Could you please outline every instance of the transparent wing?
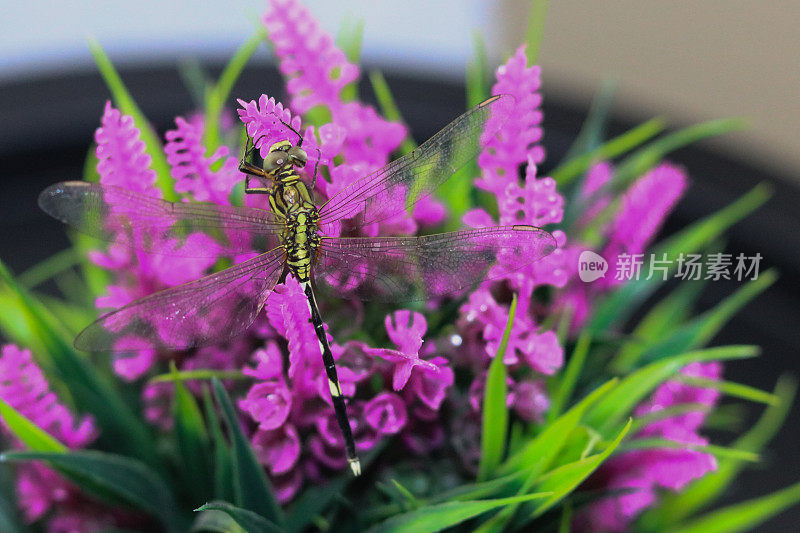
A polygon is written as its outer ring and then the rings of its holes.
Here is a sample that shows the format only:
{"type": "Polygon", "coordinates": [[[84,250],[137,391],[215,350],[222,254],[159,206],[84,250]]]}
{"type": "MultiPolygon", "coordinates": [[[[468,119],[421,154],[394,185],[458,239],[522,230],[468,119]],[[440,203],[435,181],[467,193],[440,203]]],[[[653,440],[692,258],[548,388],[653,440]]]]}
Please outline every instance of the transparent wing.
{"type": "Polygon", "coordinates": [[[279,235],[283,227],[274,221],[270,212],[256,208],[227,206],[204,203],[174,203],[150,197],[118,187],[77,181],[57,183],[47,188],[39,195],[39,206],[50,215],[84,233],[112,242],[123,243],[144,251],[187,257],[215,257],[220,254],[220,248],[231,254],[270,250],[279,245],[279,235]],[[208,239],[188,238],[199,233],[209,235],[218,246],[210,246],[208,239]]]}
{"type": "Polygon", "coordinates": [[[460,116],[416,149],[347,187],[335,195],[320,208],[320,224],[324,225],[343,218],[349,218],[362,213],[361,223],[367,224],[391,218],[430,194],[459,169],[476,156],[481,149],[481,141],[492,137],[501,127],[513,110],[514,98],[508,95],[499,95],[490,98],[460,116]]]}
{"type": "Polygon", "coordinates": [[[317,284],[343,298],[385,301],[408,301],[459,294],[484,280],[491,265],[498,261],[511,270],[521,268],[546,256],[557,247],[553,236],[544,230],[531,226],[518,225],[483,228],[415,237],[341,238],[324,238],[316,252],[313,272],[317,284]]]}
{"type": "Polygon", "coordinates": [[[284,263],[284,252],[281,247],[212,275],[150,295],[103,316],[83,330],[75,340],[75,348],[88,351],[141,349],[147,347],[185,349],[233,337],[245,330],[254,320],[280,276],[284,263]]]}

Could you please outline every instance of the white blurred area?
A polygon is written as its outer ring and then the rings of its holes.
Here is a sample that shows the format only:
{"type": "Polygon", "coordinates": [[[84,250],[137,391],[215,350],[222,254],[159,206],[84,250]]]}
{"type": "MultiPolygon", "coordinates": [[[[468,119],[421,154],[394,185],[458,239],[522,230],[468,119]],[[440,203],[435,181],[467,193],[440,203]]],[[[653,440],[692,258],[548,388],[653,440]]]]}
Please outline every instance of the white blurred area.
{"type": "MultiPolygon", "coordinates": [[[[639,119],[664,114],[674,124],[688,124],[711,118],[737,116],[749,119],[750,129],[714,142],[739,157],[800,180],[800,31],[800,3],[795,0],[672,0],[668,1],[614,0],[593,3],[583,0],[550,0],[541,57],[547,94],[567,95],[581,103],[587,103],[605,75],[619,79],[618,109],[639,119]]],[[[224,60],[252,33],[266,4],[263,0],[190,0],[88,1],[0,0],[0,82],[94,67],[85,42],[88,35],[98,39],[116,64],[168,63],[191,57],[224,60]]],[[[336,34],[345,15],[365,20],[364,61],[391,70],[461,79],[472,50],[471,32],[477,29],[484,35],[495,60],[511,52],[515,44],[522,41],[528,0],[304,0],[327,31],[336,34]]],[[[268,61],[268,52],[262,47],[255,60],[268,61]]]]}

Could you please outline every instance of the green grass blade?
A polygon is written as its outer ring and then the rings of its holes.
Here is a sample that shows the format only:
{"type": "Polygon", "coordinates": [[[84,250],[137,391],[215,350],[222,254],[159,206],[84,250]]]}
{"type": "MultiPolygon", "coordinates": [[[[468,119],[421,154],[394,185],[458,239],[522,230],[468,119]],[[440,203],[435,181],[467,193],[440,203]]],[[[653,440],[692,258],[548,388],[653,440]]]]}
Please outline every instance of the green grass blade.
{"type": "Polygon", "coordinates": [[[650,364],[624,377],[616,387],[591,409],[586,418],[588,424],[604,434],[610,431],[629,415],[633,408],[643,400],[659,385],[670,378],[682,368],[692,362],[735,359],[753,357],[757,355],[759,350],[754,346],[743,346],[733,345],[694,351],[668,357],[650,364]]]}
{"type": "Polygon", "coordinates": [[[663,160],[666,155],[677,149],[709,137],[717,136],[743,129],[747,125],[743,119],[727,119],[713,120],[690,126],[662,137],[637,151],[629,156],[618,166],[613,179],[614,186],[619,189],[626,186],[639,176],[643,174],[663,160]]]}
{"type": "Polygon", "coordinates": [[[672,440],[661,438],[637,438],[619,447],[620,452],[625,452],[634,450],[657,449],[667,448],[672,449],[689,450],[707,453],[713,455],[719,459],[729,459],[738,461],[757,462],[760,460],[759,455],[752,452],[710,444],[706,445],[690,445],[672,440]]]}
{"type": "Polygon", "coordinates": [[[586,360],[591,344],[591,335],[587,332],[583,332],[580,336],[572,353],[566,368],[556,389],[552,396],[550,408],[548,412],[548,421],[552,421],[560,415],[564,407],[570,399],[576,383],[586,360]]]}
{"type": "Polygon", "coordinates": [[[544,492],[553,492],[552,496],[542,502],[534,502],[532,517],[540,516],[559,502],[570,493],[604,462],[618,447],[630,428],[631,422],[630,420],[603,452],[560,467],[548,473],[536,486],[536,490],[544,492]]]}
{"type": "Polygon", "coordinates": [[[618,83],[613,78],[605,78],[593,99],[588,114],[577,136],[560,163],[564,163],[599,147],[602,143],[603,135],[611,110],[618,83]]]}
{"type": "Polygon", "coordinates": [[[213,462],[214,492],[215,499],[227,501],[234,499],[232,455],[225,440],[221,426],[208,388],[203,387],[203,396],[204,410],[213,448],[214,458],[213,462]]]}
{"type": "Polygon", "coordinates": [[[218,511],[226,513],[230,517],[245,531],[249,533],[283,533],[285,530],[258,514],[249,510],[237,507],[227,502],[221,501],[215,501],[203,505],[194,511],[196,512],[209,511],[218,511]]]}
{"type": "Polygon", "coordinates": [[[683,375],[676,376],[678,381],[690,386],[714,389],[719,391],[726,395],[759,403],[771,405],[777,405],[780,400],[776,395],[748,385],[731,381],[719,380],[683,375]]]}
{"type": "Polygon", "coordinates": [[[475,106],[484,101],[489,95],[489,85],[488,74],[489,72],[487,52],[485,42],[482,35],[477,29],[472,32],[473,56],[467,67],[466,76],[466,89],[467,107],[470,108],[475,106]]]}
{"type": "Polygon", "coordinates": [[[762,274],[756,279],[749,281],[715,307],[676,329],[669,336],[646,351],[642,359],[648,362],[706,345],[739,310],[773,284],[777,278],[776,272],[770,270],[762,274]]]}
{"type": "Polygon", "coordinates": [[[151,378],[148,382],[152,384],[175,381],[189,381],[196,380],[205,381],[213,378],[217,378],[221,380],[227,380],[231,379],[238,380],[249,380],[253,378],[244,374],[239,370],[231,370],[227,371],[207,369],[199,369],[195,370],[176,371],[173,373],[167,373],[158,375],[151,378]]]}
{"type": "MultiPolygon", "coordinates": [[[[213,483],[210,445],[207,430],[199,407],[194,397],[180,380],[176,378],[174,382],[174,394],[173,407],[175,432],[182,469],[181,473],[184,477],[193,501],[200,502],[206,501],[211,497],[213,490],[213,483]]],[[[172,364],[173,373],[177,373],[173,362],[172,364]]]]}
{"type": "Polygon", "coordinates": [[[161,141],[144,115],[130,94],[109,58],[97,40],[89,39],[88,45],[96,64],[110,91],[116,105],[121,112],[132,117],[135,125],[140,131],[140,136],[145,145],[145,151],[151,158],[151,167],[156,173],[157,177],[156,184],[161,191],[164,199],[175,202],[178,198],[174,190],[174,181],[171,176],[170,169],[161,141]]]}
{"type": "Polygon", "coordinates": [[[528,472],[529,479],[534,480],[545,471],[555,459],[563,448],[569,436],[578,425],[587,410],[613,391],[618,385],[619,380],[615,378],[607,382],[593,391],[565,413],[546,426],[542,432],[529,442],[519,451],[506,460],[498,471],[500,475],[521,470],[528,472]]]}
{"type": "Polygon", "coordinates": [[[237,505],[262,515],[269,520],[280,525],[284,523],[283,515],[273,495],[270,484],[263,468],[257,460],[250,444],[241,430],[234,408],[222,384],[218,379],[214,378],[212,384],[215,396],[222,412],[231,442],[234,494],[237,505]]]}
{"type": "Polygon", "coordinates": [[[221,145],[220,132],[220,120],[223,109],[235,84],[244,68],[252,56],[266,37],[266,31],[260,28],[254,35],[249,38],[236,52],[223,70],[217,82],[208,90],[205,100],[204,135],[204,143],[208,151],[213,151],[221,145]]]}
{"type": "Polygon", "coordinates": [[[72,248],[68,248],[56,253],[20,274],[17,279],[19,284],[29,289],[34,287],[51,279],[56,275],[79,264],[80,258],[77,252],[72,248]]]}
{"type": "Polygon", "coordinates": [[[648,348],[670,334],[678,325],[688,318],[691,309],[705,286],[705,281],[688,281],[679,284],[677,288],[665,297],[659,300],[637,324],[631,334],[631,340],[623,344],[619,351],[610,364],[611,371],[618,374],[627,373],[635,367],[648,348]]]}
{"type": "MultiPolygon", "coordinates": [[[[679,253],[694,253],[718,239],[730,226],[744,218],[767,201],[770,196],[770,187],[760,184],[738,199],[724,208],[694,223],[667,239],[655,245],[651,251],[653,256],[660,257],[665,253],[674,262],[667,275],[673,275],[676,259],[679,253]]],[[[664,282],[658,275],[649,280],[642,278],[628,282],[598,304],[590,322],[587,326],[594,335],[599,335],[611,329],[614,324],[624,323],[631,315],[664,282]]]]}
{"type": "Polygon", "coordinates": [[[557,183],[559,188],[563,188],[578,177],[597,161],[612,159],[621,155],[641,145],[662,131],[666,125],[664,120],[660,118],[654,118],[604,143],[595,149],[562,163],[549,174],[557,183]]]}
{"type": "Polygon", "coordinates": [[[172,493],[157,473],[140,462],[127,457],[95,451],[73,450],[66,453],[22,452],[10,452],[0,455],[0,462],[24,462],[34,460],[44,461],[64,474],[77,485],[106,501],[128,503],[159,518],[169,531],[185,531],[185,522],[180,514],[172,493]]]}
{"type": "Polygon", "coordinates": [[[490,500],[449,502],[425,507],[395,516],[369,529],[368,533],[434,533],[456,525],[494,509],[517,503],[548,497],[549,493],[534,493],[527,495],[490,500]]]}
{"type": "Polygon", "coordinates": [[[546,13],[548,4],[547,0],[531,0],[530,5],[526,31],[525,35],[526,51],[529,66],[537,63],[542,38],[544,33],[546,13]]]}
{"type": "Polygon", "coordinates": [[[741,503],[729,506],[707,514],[682,525],[676,527],[672,530],[676,533],[734,533],[751,530],[762,523],[787,509],[800,503],[800,483],[796,484],[770,494],[741,503]]]}
{"type": "Polygon", "coordinates": [[[490,364],[486,380],[485,392],[482,413],[482,423],[481,456],[479,466],[478,481],[484,481],[490,477],[499,465],[505,453],[507,437],[509,413],[507,403],[507,371],[504,362],[504,358],[515,317],[517,302],[517,298],[515,294],[510,305],[507,322],[496,354],[490,364]]]}
{"type": "Polygon", "coordinates": [[[68,448],[40,428],[26,417],[20,413],[0,397],[0,419],[2,419],[9,431],[31,450],[39,452],[66,452],[68,448]]]}

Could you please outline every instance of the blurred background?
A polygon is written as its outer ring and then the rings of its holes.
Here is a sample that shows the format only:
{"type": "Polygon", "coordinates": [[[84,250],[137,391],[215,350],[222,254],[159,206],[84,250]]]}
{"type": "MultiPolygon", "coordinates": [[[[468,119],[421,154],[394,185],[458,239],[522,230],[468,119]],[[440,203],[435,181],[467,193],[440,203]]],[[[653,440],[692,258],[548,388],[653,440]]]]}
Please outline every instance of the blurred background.
{"type": "MultiPolygon", "coordinates": [[[[762,180],[771,183],[777,193],[768,205],[731,231],[728,252],[762,253],[765,267],[777,266],[782,276],[778,284],[754,302],[721,333],[718,343],[758,343],[765,348],[761,359],[730,364],[726,376],[770,390],[783,370],[800,376],[800,327],[800,191],[800,35],[795,27],[800,14],[800,2],[727,0],[651,2],[616,0],[601,2],[561,0],[549,4],[540,56],[543,73],[545,147],[549,155],[543,170],[554,167],[577,133],[592,97],[604,79],[613,77],[619,84],[609,136],[656,115],[665,116],[674,128],[712,118],[737,116],[748,119],[748,130],[680,150],[670,158],[688,168],[694,186],[667,225],[667,233],[723,206],[762,180]]],[[[18,273],[67,245],[61,227],[36,210],[35,195],[48,183],[78,177],[108,93],[94,66],[85,41],[89,35],[99,40],[115,64],[136,100],[161,132],[171,127],[175,116],[192,110],[192,100],[178,68],[197,60],[212,76],[256,27],[264,5],[260,0],[99,2],[1,1],[0,31],[0,256],[18,273]]],[[[473,51],[472,31],[483,34],[493,66],[510,54],[523,39],[529,2],[521,0],[453,0],[353,1],[305,0],[326,29],[336,35],[345,16],[364,20],[363,64],[386,73],[401,110],[419,140],[426,138],[464,109],[463,73],[473,51]]],[[[800,479],[800,457],[797,453],[800,417],[796,409],[764,464],[747,471],[727,501],[755,497],[800,479]]],[[[246,71],[233,96],[252,99],[264,92],[280,97],[280,81],[264,46],[246,71]]],[[[764,531],[795,530],[800,511],[791,510],[766,525],[764,531]]],[[[714,283],[700,305],[710,307],[732,291],[736,284],[714,283]]],[[[369,99],[371,91],[364,85],[361,92],[369,99]]]]}

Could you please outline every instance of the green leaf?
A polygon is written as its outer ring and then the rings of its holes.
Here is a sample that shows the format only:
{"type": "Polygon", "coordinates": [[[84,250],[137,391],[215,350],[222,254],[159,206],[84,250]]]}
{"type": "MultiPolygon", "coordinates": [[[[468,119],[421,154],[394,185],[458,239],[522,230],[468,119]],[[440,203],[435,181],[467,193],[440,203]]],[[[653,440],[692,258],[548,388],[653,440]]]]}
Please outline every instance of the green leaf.
{"type": "Polygon", "coordinates": [[[517,298],[515,293],[511,302],[507,321],[499,347],[489,367],[486,382],[482,414],[481,456],[479,466],[478,480],[484,481],[491,475],[499,465],[505,452],[507,437],[509,416],[507,402],[507,374],[504,359],[516,312],[517,298]]]}
{"type": "Polygon", "coordinates": [[[210,510],[200,512],[192,525],[191,532],[234,533],[247,533],[231,516],[221,511],[210,510]]]}
{"type": "Polygon", "coordinates": [[[669,379],[682,368],[692,362],[701,361],[724,360],[753,357],[758,354],[758,348],[754,346],[743,346],[733,345],[694,351],[672,356],[652,363],[624,377],[617,386],[604,397],[587,415],[587,423],[604,434],[620,423],[633,409],[638,404],[660,384],[669,379]]]}
{"type": "Polygon", "coordinates": [[[526,32],[525,36],[526,52],[528,59],[528,66],[533,65],[537,63],[541,42],[543,36],[545,24],[545,17],[547,9],[548,0],[531,0],[526,32]]]}
{"type": "Polygon", "coordinates": [[[632,424],[630,419],[614,440],[603,452],[560,467],[546,474],[536,486],[537,490],[552,492],[551,496],[543,502],[534,502],[533,518],[539,516],[559,502],[570,493],[604,462],[617,448],[632,424]]]}
{"type": "Polygon", "coordinates": [[[286,529],[290,531],[301,531],[311,524],[314,519],[321,514],[334,499],[342,495],[348,483],[352,477],[348,474],[345,476],[340,476],[322,486],[315,486],[307,488],[303,491],[293,505],[291,511],[286,521],[286,529]]]}
{"type": "Polygon", "coordinates": [[[677,328],[667,337],[647,350],[642,357],[645,361],[651,361],[705,345],[718,333],[731,317],[754,298],[773,284],[777,278],[775,271],[769,270],[760,275],[757,279],[749,281],[734,293],[710,310],[696,317],[688,323],[677,328]]]}
{"type": "Polygon", "coordinates": [[[148,383],[152,384],[175,381],[208,380],[215,378],[222,380],[227,380],[231,379],[238,380],[251,380],[253,378],[244,374],[241,370],[224,370],[202,369],[190,370],[176,371],[173,373],[168,373],[157,375],[149,379],[148,383]]]}
{"type": "MultiPolygon", "coordinates": [[[[745,465],[739,461],[725,459],[718,462],[717,470],[707,474],[678,493],[669,493],[665,494],[660,505],[644,514],[640,520],[640,524],[646,530],[652,531],[659,530],[683,520],[695,512],[715,502],[745,465]]],[[[769,406],[755,425],[731,445],[732,448],[757,453],[771,440],[783,424],[794,402],[798,384],[792,378],[782,377],[776,385],[774,393],[780,400],[778,404],[769,406]]]]}
{"type": "MultiPolygon", "coordinates": [[[[388,84],[380,71],[374,70],[369,73],[369,78],[375,95],[384,118],[390,121],[404,123],[405,121],[397,106],[388,84]]],[[[414,150],[418,146],[411,135],[407,135],[403,140],[400,147],[400,154],[404,155],[414,150]]]]}
{"type": "Polygon", "coordinates": [[[665,121],[660,118],[654,118],[604,143],[597,148],[567,161],[563,162],[549,174],[557,183],[559,188],[563,188],[584,172],[596,161],[607,160],[623,154],[639,146],[665,129],[665,121]]]}
{"type": "Polygon", "coordinates": [[[207,423],[213,444],[214,454],[214,491],[215,499],[227,501],[234,498],[232,457],[228,446],[225,440],[219,420],[208,389],[203,387],[203,395],[204,409],[207,423]]]}
{"type": "Polygon", "coordinates": [[[598,147],[602,142],[604,129],[608,121],[617,87],[617,82],[611,78],[606,78],[595,95],[590,106],[587,116],[578,134],[562,160],[562,163],[570,160],[598,147]]]}
{"type": "Polygon", "coordinates": [[[220,119],[222,111],[236,82],[239,78],[244,68],[261,43],[266,37],[266,32],[260,28],[254,35],[249,38],[236,52],[225,67],[216,83],[208,91],[205,98],[204,135],[204,143],[207,150],[211,152],[221,145],[220,134],[220,119]]]}
{"type": "Polygon", "coordinates": [[[243,529],[249,533],[280,533],[285,531],[285,530],[258,514],[249,510],[237,507],[227,502],[221,501],[216,501],[205,504],[196,510],[197,512],[214,510],[224,512],[229,516],[243,529]]]}
{"type": "MultiPolygon", "coordinates": [[[[194,397],[180,380],[176,378],[174,382],[174,396],[173,405],[175,428],[175,434],[178,445],[179,456],[183,466],[182,471],[189,489],[195,501],[203,501],[209,498],[213,489],[210,443],[202,414],[194,397]]],[[[171,366],[173,373],[178,374],[173,362],[171,366]]]]}
{"type": "Polygon", "coordinates": [[[534,493],[527,495],[490,500],[449,502],[425,507],[395,516],[369,529],[368,533],[433,533],[456,525],[494,509],[517,503],[548,497],[549,493],[534,493]]]}
{"type": "Polygon", "coordinates": [[[800,482],[784,489],[772,493],[768,495],[730,506],[709,513],[673,529],[674,533],[734,533],[742,531],[749,531],[792,506],[797,505],[800,501],[800,482]]]}
{"type": "Polygon", "coordinates": [[[778,397],[771,393],[740,383],[722,380],[717,380],[680,374],[676,376],[676,380],[690,386],[717,390],[729,396],[735,397],[755,402],[773,405],[777,405],[780,401],[778,397]]]}
{"type": "Polygon", "coordinates": [[[256,512],[260,512],[269,520],[282,526],[284,521],[281,511],[273,496],[269,482],[265,474],[263,466],[258,462],[248,441],[242,432],[232,404],[220,380],[213,378],[212,383],[215,396],[222,412],[231,442],[232,452],[233,482],[235,501],[238,506],[256,512]]]}
{"type": "Polygon", "coordinates": [[[560,415],[564,407],[571,396],[575,385],[586,360],[591,344],[591,335],[587,332],[582,332],[572,353],[566,368],[561,378],[555,391],[552,396],[550,408],[548,412],[548,420],[552,421],[560,415]]]}
{"type": "Polygon", "coordinates": [[[541,433],[527,443],[520,451],[509,457],[498,470],[499,475],[521,470],[527,471],[531,482],[544,472],[558,456],[572,431],[576,428],[589,408],[612,392],[618,385],[619,380],[615,378],[605,383],[593,391],[565,413],[546,426],[541,433]]]}
{"type": "Polygon", "coordinates": [[[68,248],[54,254],[22,273],[18,277],[18,284],[29,289],[51,279],[56,275],[79,264],[81,258],[73,248],[68,248]]]}
{"type": "Polygon", "coordinates": [[[488,78],[489,70],[487,52],[484,39],[481,33],[477,30],[473,30],[472,34],[473,52],[472,60],[467,64],[466,79],[466,96],[468,108],[474,107],[489,97],[488,78]]]}
{"type": "Polygon", "coordinates": [[[30,449],[39,452],[66,452],[68,448],[40,428],[26,417],[20,413],[0,397],[0,417],[11,432],[15,436],[30,449]]]}
{"type": "Polygon", "coordinates": [[[717,136],[744,129],[746,122],[741,118],[713,120],[690,126],[662,137],[656,140],[632,154],[619,164],[614,175],[613,184],[618,190],[633,181],[636,177],[640,176],[663,160],[666,155],[675,150],[708,137],[717,136]]]}
{"type": "MultiPolygon", "coordinates": [[[[680,253],[693,253],[712,242],[725,232],[732,225],[745,217],[769,199],[770,195],[770,187],[760,184],[739,199],[722,209],[692,224],[671,237],[660,242],[652,250],[652,256],[660,257],[665,253],[673,262],[668,274],[674,272],[675,265],[674,261],[680,253]]],[[[614,324],[624,323],[655,290],[665,283],[660,276],[654,276],[648,280],[643,277],[632,280],[622,286],[598,304],[587,327],[596,336],[612,329],[614,324]]]]}
{"type": "Polygon", "coordinates": [[[8,452],[0,455],[0,462],[24,462],[34,460],[42,460],[63,473],[78,485],[100,498],[114,502],[125,502],[158,517],[170,531],[185,531],[185,525],[171,492],[159,475],[139,461],[126,457],[102,452],[86,450],[73,450],[66,453],[22,452],[8,452]]]}
{"type": "Polygon", "coordinates": [[[610,368],[613,373],[620,374],[626,373],[635,368],[640,359],[649,347],[669,335],[679,324],[688,318],[691,309],[705,286],[705,281],[679,283],[677,288],[656,303],[638,323],[630,335],[631,340],[623,344],[619,351],[610,364],[610,368]]]}
{"type": "Polygon", "coordinates": [[[739,461],[758,462],[759,458],[758,454],[752,452],[708,444],[709,445],[693,445],[662,438],[639,438],[628,442],[620,447],[620,451],[626,451],[649,449],[658,449],[665,448],[697,451],[713,455],[719,459],[730,459],[739,461]]]}

